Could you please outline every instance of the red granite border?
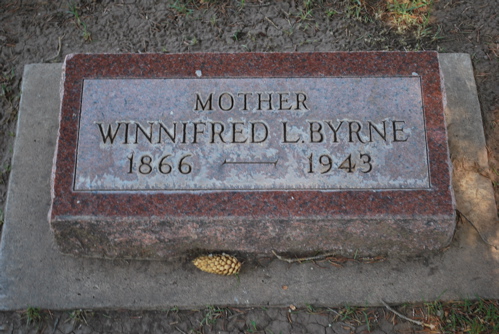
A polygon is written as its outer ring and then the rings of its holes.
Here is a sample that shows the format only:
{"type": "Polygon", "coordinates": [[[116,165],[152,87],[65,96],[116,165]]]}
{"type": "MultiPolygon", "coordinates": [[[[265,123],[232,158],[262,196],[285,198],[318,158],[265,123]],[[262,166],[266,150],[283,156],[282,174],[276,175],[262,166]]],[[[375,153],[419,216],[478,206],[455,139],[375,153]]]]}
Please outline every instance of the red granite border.
{"type": "Polygon", "coordinates": [[[439,65],[436,52],[333,52],[329,53],[239,53],[233,54],[219,53],[175,54],[89,54],[69,55],[65,62],[63,92],[59,135],[53,179],[53,200],[50,217],[52,221],[63,220],[67,217],[123,217],[218,218],[243,217],[266,220],[291,218],[295,219],[306,218],[311,220],[361,217],[365,219],[375,219],[383,217],[400,217],[433,216],[454,217],[454,208],[451,190],[446,129],[444,120],[439,65]],[[73,183],[83,80],[91,78],[197,78],[196,70],[201,70],[204,77],[296,77],[349,76],[409,76],[415,73],[421,77],[423,102],[427,135],[431,186],[431,190],[371,191],[219,191],[178,193],[166,192],[73,192],[73,183]]]}

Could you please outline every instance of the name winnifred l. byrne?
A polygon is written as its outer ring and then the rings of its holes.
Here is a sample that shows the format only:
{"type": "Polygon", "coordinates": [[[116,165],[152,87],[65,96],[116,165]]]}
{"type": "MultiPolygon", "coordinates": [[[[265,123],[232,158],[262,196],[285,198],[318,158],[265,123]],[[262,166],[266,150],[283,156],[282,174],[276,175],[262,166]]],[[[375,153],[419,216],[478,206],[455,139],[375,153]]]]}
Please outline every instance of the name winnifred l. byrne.
{"type": "Polygon", "coordinates": [[[427,152],[420,80],[418,76],[401,77],[250,78],[170,79],[90,79],[84,81],[74,189],[78,191],[157,190],[185,191],[198,190],[213,190],[316,189],[327,190],[350,189],[424,189],[429,187],[427,152]]]}

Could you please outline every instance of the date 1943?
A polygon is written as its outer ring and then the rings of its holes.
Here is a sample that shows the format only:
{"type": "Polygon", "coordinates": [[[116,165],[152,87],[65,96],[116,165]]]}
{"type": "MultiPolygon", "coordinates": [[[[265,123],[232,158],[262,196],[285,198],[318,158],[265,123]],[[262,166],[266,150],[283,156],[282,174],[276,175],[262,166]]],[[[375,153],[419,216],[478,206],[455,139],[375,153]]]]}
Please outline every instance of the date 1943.
{"type": "MultiPolygon", "coordinates": [[[[356,158],[353,158],[351,154],[344,160],[338,165],[338,169],[342,169],[349,173],[353,173],[357,168],[363,173],[369,173],[373,170],[372,160],[370,155],[366,153],[359,153],[360,167],[359,163],[355,163],[356,158]]],[[[307,173],[314,173],[318,172],[324,174],[328,173],[332,170],[333,166],[333,158],[327,154],[323,154],[318,157],[317,161],[320,166],[318,171],[313,165],[318,165],[315,162],[314,154],[312,152],[308,158],[308,169],[307,173]]]]}

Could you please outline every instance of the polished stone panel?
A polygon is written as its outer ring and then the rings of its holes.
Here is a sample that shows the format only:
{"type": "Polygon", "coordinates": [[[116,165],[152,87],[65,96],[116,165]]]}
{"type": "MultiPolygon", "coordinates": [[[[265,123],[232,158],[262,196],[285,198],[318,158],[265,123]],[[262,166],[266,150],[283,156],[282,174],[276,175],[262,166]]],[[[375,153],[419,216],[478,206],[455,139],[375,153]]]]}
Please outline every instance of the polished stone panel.
{"type": "Polygon", "coordinates": [[[218,78],[174,79],[90,79],[84,81],[76,163],[75,191],[165,190],[178,191],[216,190],[373,189],[430,189],[420,76],[405,77],[263,78],[222,79],[218,78]]]}

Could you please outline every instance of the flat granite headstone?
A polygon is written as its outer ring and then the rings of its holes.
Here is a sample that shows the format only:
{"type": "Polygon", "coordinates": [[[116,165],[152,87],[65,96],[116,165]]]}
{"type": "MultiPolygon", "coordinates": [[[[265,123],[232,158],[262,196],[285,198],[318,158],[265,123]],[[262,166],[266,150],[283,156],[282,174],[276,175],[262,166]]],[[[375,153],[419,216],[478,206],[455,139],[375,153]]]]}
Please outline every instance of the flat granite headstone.
{"type": "Polygon", "coordinates": [[[266,253],[272,251],[302,253],[329,251],[348,253],[414,253],[442,248],[450,242],[455,226],[455,211],[452,193],[439,63],[436,52],[341,52],[337,53],[294,53],[69,55],[64,63],[60,126],[53,172],[52,203],[49,219],[61,252],[85,256],[159,259],[196,249],[266,253]]]}

